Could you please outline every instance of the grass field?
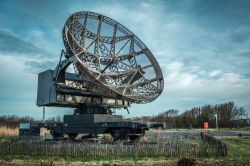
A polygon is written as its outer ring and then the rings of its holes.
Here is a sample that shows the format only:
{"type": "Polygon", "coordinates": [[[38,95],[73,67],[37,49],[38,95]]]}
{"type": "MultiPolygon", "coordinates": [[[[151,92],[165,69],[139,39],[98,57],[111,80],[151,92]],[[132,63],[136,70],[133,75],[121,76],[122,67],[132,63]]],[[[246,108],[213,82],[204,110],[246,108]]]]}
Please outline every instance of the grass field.
{"type": "Polygon", "coordinates": [[[229,153],[227,158],[230,159],[234,159],[238,160],[245,159],[249,159],[250,161],[250,137],[239,137],[235,138],[226,138],[222,140],[229,146],[229,153]]]}
{"type": "MultiPolygon", "coordinates": [[[[59,156],[53,156],[49,157],[45,156],[40,156],[17,154],[19,155],[9,154],[3,154],[5,153],[0,154],[0,166],[5,165],[31,165],[46,166],[73,165],[77,166],[84,165],[98,165],[109,166],[136,165],[147,166],[152,165],[156,166],[161,165],[176,165],[181,158],[186,157],[196,160],[196,165],[221,165],[225,166],[229,165],[243,165],[250,166],[250,137],[235,137],[233,138],[227,138],[221,139],[229,146],[229,151],[228,156],[224,157],[196,157],[185,155],[187,156],[169,157],[160,156],[154,157],[141,157],[137,156],[131,157],[108,157],[110,158],[98,157],[89,159],[81,157],[59,156]]],[[[2,127],[0,129],[0,138],[6,138],[11,135],[15,137],[18,133],[18,129],[10,129],[2,127]]]]}
{"type": "MultiPolygon", "coordinates": [[[[80,157],[68,157],[62,156],[64,157],[56,156],[52,157],[40,156],[18,155],[10,155],[0,154],[0,165],[38,165],[42,166],[65,165],[73,165],[77,166],[84,165],[102,165],[107,166],[112,165],[116,166],[127,165],[156,165],[154,166],[163,165],[177,165],[178,160],[185,156],[175,157],[166,157],[162,156],[156,157],[134,157],[100,158],[100,157],[88,159],[80,157]]],[[[250,165],[250,137],[239,137],[235,138],[226,138],[222,141],[228,144],[229,148],[229,153],[227,157],[199,157],[187,156],[190,158],[195,158],[196,162],[196,165],[238,165],[246,165],[246,166],[250,165]]]]}
{"type": "MultiPolygon", "coordinates": [[[[26,166],[30,165],[45,166],[60,166],[62,165],[67,166],[71,165],[76,166],[80,166],[84,165],[89,166],[95,165],[96,166],[121,166],[125,165],[130,166],[130,165],[137,166],[158,166],[173,165],[177,165],[178,161],[182,158],[181,157],[175,158],[166,158],[162,157],[154,158],[146,158],[144,157],[130,158],[108,159],[102,158],[100,159],[84,160],[81,158],[73,158],[53,157],[49,158],[41,157],[36,157],[30,158],[30,156],[10,156],[6,157],[6,155],[4,158],[0,160],[0,165],[13,165],[21,165],[26,166]]],[[[240,165],[249,166],[250,164],[250,159],[234,159],[226,157],[227,158],[195,158],[196,162],[195,166],[196,165],[212,166],[216,165],[231,166],[236,166],[240,165]]]]}

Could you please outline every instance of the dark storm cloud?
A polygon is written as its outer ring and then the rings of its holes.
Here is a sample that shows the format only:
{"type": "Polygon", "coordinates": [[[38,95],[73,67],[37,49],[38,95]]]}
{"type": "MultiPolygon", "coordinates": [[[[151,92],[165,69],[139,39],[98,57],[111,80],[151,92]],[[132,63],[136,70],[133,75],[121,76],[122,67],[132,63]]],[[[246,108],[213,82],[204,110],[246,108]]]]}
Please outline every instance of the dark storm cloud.
{"type": "Polygon", "coordinates": [[[4,22],[8,26],[17,30],[21,30],[29,28],[33,26],[48,27],[46,26],[53,27],[61,27],[63,26],[59,24],[63,24],[65,18],[60,14],[65,13],[64,15],[67,16],[67,15],[63,10],[65,7],[63,1],[59,1],[61,2],[59,4],[58,1],[43,0],[44,1],[28,0],[11,1],[5,0],[1,0],[0,5],[0,10],[1,10],[7,13],[5,14],[0,15],[0,18],[5,21],[4,22]]]}
{"type": "Polygon", "coordinates": [[[32,56],[34,57],[43,55],[44,56],[48,56],[48,53],[45,51],[33,45],[32,43],[24,41],[20,38],[11,34],[11,33],[5,31],[1,31],[0,29],[0,52],[5,53],[9,53],[10,56],[12,53],[16,53],[12,55],[24,54],[24,56],[32,56]]]}
{"type": "Polygon", "coordinates": [[[26,57],[32,60],[28,60],[23,64],[26,65],[26,70],[27,70],[32,73],[36,74],[40,72],[49,68],[53,69],[54,68],[55,68],[57,62],[53,60],[48,60],[51,55],[53,54],[46,52],[48,51],[39,48],[33,45],[32,43],[24,41],[18,37],[9,33],[4,31],[0,31],[0,53],[2,54],[6,54],[10,56],[25,57],[26,57]]]}
{"type": "Polygon", "coordinates": [[[166,7],[169,10],[175,12],[179,14],[186,14],[184,15],[188,18],[192,18],[190,20],[193,22],[199,23],[200,25],[205,26],[209,29],[213,29],[215,31],[225,30],[241,26],[242,25],[249,25],[250,23],[249,11],[250,1],[248,0],[242,0],[238,1],[230,0],[219,0],[221,1],[215,0],[204,1],[198,0],[175,1],[171,0],[173,1],[165,1],[166,7]]]}

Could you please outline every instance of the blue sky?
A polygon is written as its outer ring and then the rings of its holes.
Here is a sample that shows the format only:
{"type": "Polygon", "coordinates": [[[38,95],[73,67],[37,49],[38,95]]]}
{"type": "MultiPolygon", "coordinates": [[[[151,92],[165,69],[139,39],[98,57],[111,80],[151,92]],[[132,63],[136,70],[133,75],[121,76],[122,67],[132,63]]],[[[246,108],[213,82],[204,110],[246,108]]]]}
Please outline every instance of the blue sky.
{"type": "MultiPolygon", "coordinates": [[[[182,111],[186,109],[207,104],[214,104],[233,101],[239,106],[243,106],[250,113],[250,14],[250,1],[244,0],[211,0],[207,1],[193,0],[178,1],[174,0],[153,0],[149,1],[129,0],[121,0],[117,1],[107,0],[98,1],[74,0],[69,1],[65,0],[45,0],[41,1],[31,0],[0,0],[0,58],[1,62],[0,79],[0,115],[29,115],[38,119],[42,117],[42,108],[36,107],[37,74],[49,68],[54,69],[59,59],[60,52],[64,47],[62,40],[61,33],[64,23],[71,14],[78,11],[94,11],[110,17],[124,25],[138,36],[150,49],[158,61],[164,74],[165,88],[161,96],[151,103],[146,104],[132,105],[129,116],[125,111],[120,110],[117,112],[127,117],[147,115],[153,115],[171,108],[176,108],[182,111]]],[[[54,108],[47,108],[47,117],[72,113],[72,109],[54,108]]]]}

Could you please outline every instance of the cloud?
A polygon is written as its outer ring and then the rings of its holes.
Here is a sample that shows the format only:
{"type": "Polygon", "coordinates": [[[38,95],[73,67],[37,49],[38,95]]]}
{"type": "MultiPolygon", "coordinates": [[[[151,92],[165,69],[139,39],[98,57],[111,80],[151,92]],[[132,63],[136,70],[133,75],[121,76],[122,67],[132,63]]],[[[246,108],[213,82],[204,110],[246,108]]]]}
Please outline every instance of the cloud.
{"type": "Polygon", "coordinates": [[[63,47],[62,45],[63,41],[61,34],[59,30],[54,30],[52,29],[48,32],[47,30],[43,30],[39,28],[33,28],[27,34],[22,37],[23,40],[33,44],[36,48],[43,50],[44,54],[47,54],[43,56],[45,56],[55,59],[60,55],[60,52],[63,47]],[[55,42],[56,41],[58,42],[55,42]]]}
{"type": "MultiPolygon", "coordinates": [[[[61,30],[65,21],[73,12],[86,10],[101,13],[116,20],[125,26],[137,35],[150,49],[158,61],[162,69],[165,80],[165,88],[163,94],[156,100],[151,103],[144,105],[133,105],[130,116],[141,115],[148,115],[157,114],[161,109],[174,108],[184,109],[205,104],[215,104],[230,101],[235,101],[239,106],[244,106],[250,110],[250,90],[249,85],[250,73],[249,69],[250,63],[250,38],[248,2],[223,1],[221,4],[216,1],[202,2],[194,0],[178,2],[172,1],[107,1],[80,1],[76,0],[71,2],[63,1],[60,4],[56,3],[26,1],[18,2],[1,1],[0,26],[5,28],[0,30],[0,57],[4,62],[4,66],[0,76],[2,82],[6,82],[4,95],[11,93],[14,97],[16,86],[19,96],[24,95],[36,94],[36,87],[30,84],[26,84],[24,80],[31,82],[35,82],[36,75],[32,74],[50,68],[54,68],[58,61],[59,57],[60,49],[64,48],[61,36],[61,30]],[[28,86],[31,90],[27,90],[28,86]],[[7,72],[9,75],[5,76],[7,72]]],[[[26,105],[32,105],[35,103],[27,102],[32,98],[25,98],[26,105]]],[[[7,96],[11,99],[11,95],[7,96]]]]}
{"type": "Polygon", "coordinates": [[[221,73],[220,71],[216,71],[206,72],[205,70],[201,76],[200,72],[201,68],[195,72],[190,72],[189,67],[185,66],[182,62],[172,62],[166,70],[170,73],[165,79],[166,84],[165,86],[166,88],[163,95],[166,100],[184,100],[187,102],[192,102],[192,100],[196,100],[198,105],[201,101],[205,104],[211,102],[215,104],[218,100],[222,102],[230,101],[234,101],[241,105],[246,104],[250,101],[250,79],[238,74],[234,73],[221,73]],[[210,75],[210,77],[206,77],[206,75],[210,75]],[[174,68],[173,66],[179,66],[174,68]]]}
{"type": "Polygon", "coordinates": [[[57,62],[49,60],[40,61],[36,60],[29,60],[24,63],[27,67],[25,68],[28,70],[32,73],[36,74],[45,70],[52,69],[56,68],[57,62]]]}
{"type": "Polygon", "coordinates": [[[35,96],[34,89],[36,89],[37,76],[31,73],[26,70],[25,62],[29,60],[30,59],[26,57],[21,54],[16,55],[12,55],[2,54],[1,52],[0,56],[1,62],[1,68],[0,73],[1,77],[0,78],[1,84],[0,88],[1,94],[1,99],[8,98],[20,98],[33,97],[35,96]]]}
{"type": "Polygon", "coordinates": [[[216,77],[220,75],[221,75],[221,71],[219,70],[213,70],[213,71],[209,73],[209,77],[216,77]]]}
{"type": "MultiPolygon", "coordinates": [[[[33,30],[31,34],[30,39],[26,39],[27,41],[24,41],[21,37],[13,33],[5,31],[0,31],[0,52],[3,59],[8,57],[10,60],[10,56],[14,56],[11,58],[16,59],[22,60],[18,63],[23,63],[24,66],[26,66],[25,69],[28,70],[33,73],[37,73],[47,69],[50,68],[55,68],[55,67],[57,63],[58,57],[54,56],[52,56],[53,54],[48,52],[41,47],[48,44],[44,38],[42,32],[33,30]],[[40,41],[38,42],[32,42],[34,43],[28,42],[29,41],[40,41]],[[39,48],[40,45],[41,48],[39,48]]],[[[13,63],[12,61],[8,62],[7,61],[4,63],[13,63]]]]}
{"type": "MultiPolygon", "coordinates": [[[[123,3],[112,2],[112,5],[102,5],[94,11],[104,14],[118,21],[127,27],[138,36],[146,44],[156,57],[162,67],[173,61],[185,62],[185,65],[200,67],[210,71],[223,69],[223,72],[236,72],[239,74],[247,75],[249,72],[248,67],[250,64],[250,51],[247,45],[250,45],[250,38],[245,37],[243,41],[231,39],[242,36],[247,36],[249,28],[244,28],[245,25],[227,28],[226,30],[220,27],[215,30],[214,27],[206,26],[201,22],[199,15],[202,13],[194,12],[194,6],[198,8],[199,3],[191,1],[179,4],[164,2],[155,3],[148,1],[144,2],[139,2],[135,4],[124,5],[123,3]],[[179,9],[177,10],[171,9],[171,6],[179,9]],[[191,11],[192,14],[187,14],[191,11]]],[[[79,4],[76,8],[70,8],[71,13],[75,12],[82,8],[83,4],[79,4]]],[[[204,19],[212,19],[212,11],[209,11],[204,19]]],[[[211,24],[219,24],[219,23],[211,21],[211,24]]],[[[231,15],[227,13],[221,13],[225,14],[231,15]]]]}
{"type": "MultiPolygon", "coordinates": [[[[37,73],[33,73],[28,70],[26,64],[31,59],[21,54],[15,55],[11,55],[0,53],[1,65],[0,76],[0,80],[1,84],[0,89],[1,93],[0,98],[0,115],[9,115],[28,116],[32,116],[38,119],[42,119],[42,109],[36,106],[37,88],[37,83],[38,77],[37,73]]],[[[60,108],[46,108],[46,116],[48,117],[61,115],[68,114],[72,114],[72,110],[68,109],[60,108]]],[[[32,70],[35,68],[44,68],[43,67],[34,67],[32,70]]]]}
{"type": "Polygon", "coordinates": [[[11,53],[16,53],[25,54],[26,56],[30,56],[33,54],[39,55],[44,54],[44,51],[41,49],[35,46],[31,43],[24,41],[19,37],[8,32],[0,30],[0,52],[11,53]]]}

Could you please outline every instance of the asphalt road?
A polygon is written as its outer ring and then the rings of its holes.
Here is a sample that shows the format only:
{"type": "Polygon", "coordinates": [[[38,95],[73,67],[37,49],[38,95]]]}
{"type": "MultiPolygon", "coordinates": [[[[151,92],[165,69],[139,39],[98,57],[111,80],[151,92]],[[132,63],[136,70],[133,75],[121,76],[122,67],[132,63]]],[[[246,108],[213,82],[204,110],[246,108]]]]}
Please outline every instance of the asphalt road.
{"type": "Polygon", "coordinates": [[[212,135],[218,137],[228,137],[243,136],[250,136],[250,131],[215,131],[211,132],[208,132],[212,135]]]}
{"type": "Polygon", "coordinates": [[[145,136],[152,136],[169,137],[200,137],[200,135],[201,131],[197,130],[159,130],[161,131],[157,130],[150,130],[145,133],[145,136]]]}
{"type": "MultiPolygon", "coordinates": [[[[201,132],[205,132],[202,130],[159,130],[151,130],[145,133],[146,136],[153,136],[170,137],[174,137],[178,136],[185,137],[199,137],[201,136],[201,132]]],[[[246,136],[250,136],[250,131],[243,131],[234,130],[230,131],[208,131],[208,133],[214,136],[219,138],[229,137],[246,136]]]]}

